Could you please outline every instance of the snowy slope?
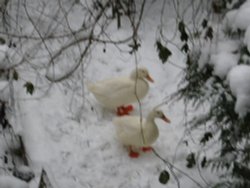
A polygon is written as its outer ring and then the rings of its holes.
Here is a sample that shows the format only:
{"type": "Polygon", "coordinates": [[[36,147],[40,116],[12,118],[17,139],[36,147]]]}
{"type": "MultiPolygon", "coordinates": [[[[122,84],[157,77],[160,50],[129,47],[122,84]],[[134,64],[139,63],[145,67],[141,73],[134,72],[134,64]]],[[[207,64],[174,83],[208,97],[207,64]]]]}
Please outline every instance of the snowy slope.
{"type": "MultiPolygon", "coordinates": [[[[39,97],[43,93],[37,89],[32,97],[20,90],[17,97],[22,100],[19,104],[19,116],[22,129],[21,133],[23,137],[31,163],[31,167],[35,170],[37,178],[30,183],[30,188],[36,188],[39,180],[39,174],[42,168],[48,171],[50,180],[56,188],[80,187],[125,188],[141,187],[146,188],[159,188],[167,186],[159,183],[158,178],[161,171],[167,168],[165,164],[152,153],[142,153],[138,159],[129,158],[126,150],[116,139],[112,119],[115,113],[102,109],[82,83],[86,80],[94,81],[120,75],[127,75],[135,66],[136,62],[134,56],[125,54],[112,45],[100,46],[95,47],[91,62],[85,62],[84,73],[84,80],[80,80],[73,76],[70,81],[59,84],[54,84],[45,97],[39,97]],[[74,83],[79,89],[68,91],[68,83],[74,83]],[[107,52],[102,52],[105,47],[107,52]]],[[[155,47],[155,35],[160,19],[154,12],[160,12],[161,5],[160,3],[151,7],[147,7],[145,12],[146,18],[143,22],[140,33],[142,43],[137,55],[138,65],[148,67],[155,83],[150,85],[151,90],[148,95],[142,102],[142,112],[144,117],[154,106],[162,103],[167,96],[175,92],[180,79],[181,69],[168,63],[162,64],[158,57],[155,47]]],[[[183,170],[186,174],[175,171],[182,187],[191,188],[199,186],[186,175],[188,175],[194,179],[202,185],[214,181],[214,176],[206,172],[186,168],[185,158],[196,144],[192,144],[188,147],[183,143],[182,137],[185,132],[184,105],[180,102],[162,105],[161,108],[171,120],[171,124],[166,124],[161,121],[157,121],[160,132],[159,138],[153,147],[163,157],[171,162],[179,168],[183,170]]],[[[173,46],[169,46],[173,54],[170,61],[181,67],[185,66],[184,56],[173,46]]],[[[167,187],[177,187],[177,182],[172,174],[167,187]]],[[[126,29],[122,28],[115,37],[126,34],[126,29]]],[[[136,104],[134,114],[139,114],[139,108],[136,104]]],[[[172,24],[174,20],[167,19],[172,24]]],[[[116,28],[109,28],[112,29],[116,32],[116,28]]]]}

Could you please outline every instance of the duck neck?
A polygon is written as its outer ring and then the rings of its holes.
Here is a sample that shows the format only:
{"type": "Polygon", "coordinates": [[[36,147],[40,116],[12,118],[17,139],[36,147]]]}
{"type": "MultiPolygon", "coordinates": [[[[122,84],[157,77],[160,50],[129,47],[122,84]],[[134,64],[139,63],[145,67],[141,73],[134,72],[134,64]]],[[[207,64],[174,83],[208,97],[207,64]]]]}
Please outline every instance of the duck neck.
{"type": "Polygon", "coordinates": [[[146,80],[139,76],[136,72],[135,70],[130,76],[131,79],[135,81],[135,83],[139,84],[143,83],[142,84],[146,86],[146,88],[148,88],[148,84],[146,80]]]}
{"type": "Polygon", "coordinates": [[[153,130],[151,129],[157,129],[157,127],[155,123],[155,118],[153,114],[153,112],[150,112],[147,117],[146,119],[147,125],[147,129],[153,130]]]}
{"type": "Polygon", "coordinates": [[[154,124],[154,119],[155,119],[153,111],[149,113],[146,120],[148,121],[146,122],[153,122],[154,124]]]}
{"type": "Polygon", "coordinates": [[[155,141],[159,134],[159,132],[158,128],[155,123],[154,121],[155,117],[154,117],[152,112],[147,116],[145,125],[144,129],[145,143],[143,144],[148,145],[150,145],[155,141]]]}
{"type": "Polygon", "coordinates": [[[137,96],[136,98],[142,99],[141,98],[145,97],[145,96],[147,93],[149,89],[149,85],[146,80],[140,77],[139,76],[136,72],[135,70],[131,75],[130,77],[133,82],[134,80],[135,86],[135,93],[137,96]]]}
{"type": "Polygon", "coordinates": [[[131,73],[130,78],[134,80],[141,79],[136,71],[135,71],[131,73]]]}

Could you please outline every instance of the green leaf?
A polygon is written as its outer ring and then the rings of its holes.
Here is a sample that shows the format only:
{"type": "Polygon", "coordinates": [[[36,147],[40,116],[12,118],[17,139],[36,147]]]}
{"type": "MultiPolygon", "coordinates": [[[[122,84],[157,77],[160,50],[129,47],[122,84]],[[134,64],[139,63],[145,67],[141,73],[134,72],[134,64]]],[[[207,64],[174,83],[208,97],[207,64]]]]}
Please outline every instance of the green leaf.
{"type": "Polygon", "coordinates": [[[190,55],[188,53],[187,57],[186,62],[189,67],[192,63],[190,55]]]}
{"type": "Polygon", "coordinates": [[[186,31],[184,22],[182,20],[180,23],[179,21],[178,28],[181,35],[180,39],[182,40],[180,41],[187,41],[189,37],[186,31]]]}
{"type": "Polygon", "coordinates": [[[193,152],[189,154],[186,159],[187,163],[186,166],[189,168],[195,167],[193,166],[196,164],[195,155],[193,152]]]}
{"type": "Polygon", "coordinates": [[[181,41],[188,41],[188,37],[189,39],[187,32],[186,34],[186,30],[185,32],[181,33],[181,41]]]}
{"type": "Polygon", "coordinates": [[[185,31],[185,25],[183,21],[180,21],[178,25],[179,32],[181,33],[185,31]]]}
{"type": "Polygon", "coordinates": [[[243,46],[241,49],[240,53],[241,51],[241,55],[242,54],[249,56],[250,56],[250,52],[248,50],[247,46],[243,46]]]}
{"type": "Polygon", "coordinates": [[[206,156],[204,156],[202,161],[201,162],[201,167],[204,168],[206,166],[207,162],[206,156]]]}
{"type": "Polygon", "coordinates": [[[138,51],[138,50],[141,45],[142,44],[138,43],[135,39],[133,42],[134,43],[127,45],[131,48],[132,48],[130,52],[128,53],[132,54],[134,52],[138,51]]]}
{"type": "Polygon", "coordinates": [[[172,54],[172,52],[166,47],[162,45],[160,41],[157,41],[156,44],[159,58],[160,58],[163,64],[168,60],[169,56],[173,55],[172,54]]]}
{"type": "Polygon", "coordinates": [[[186,54],[189,50],[189,47],[187,43],[186,43],[182,46],[181,51],[184,51],[186,54]]]}
{"type": "Polygon", "coordinates": [[[203,19],[202,24],[201,24],[203,28],[206,28],[208,24],[208,23],[207,19],[203,19]]]}
{"type": "Polygon", "coordinates": [[[0,44],[3,45],[6,43],[5,39],[1,37],[0,38],[0,44]]]}
{"type": "Polygon", "coordinates": [[[224,0],[213,0],[212,3],[212,7],[214,12],[219,14],[223,12],[226,8],[226,1],[224,0]]]}
{"type": "Polygon", "coordinates": [[[204,144],[210,140],[210,138],[214,137],[213,136],[211,132],[206,132],[203,137],[200,141],[200,143],[204,144]]]}
{"type": "Polygon", "coordinates": [[[205,39],[209,39],[212,40],[213,38],[213,28],[212,27],[208,27],[208,28],[205,35],[205,39]]]}
{"type": "Polygon", "coordinates": [[[189,144],[187,140],[184,140],[183,142],[187,147],[189,144]]]}
{"type": "Polygon", "coordinates": [[[31,96],[34,92],[34,85],[30,82],[26,82],[24,85],[25,89],[26,87],[26,92],[30,94],[31,96]]]}
{"type": "Polygon", "coordinates": [[[18,73],[15,69],[13,72],[13,79],[17,81],[19,77],[18,73]]]}
{"type": "Polygon", "coordinates": [[[163,170],[165,171],[162,171],[159,177],[159,182],[163,184],[167,184],[170,178],[170,176],[168,172],[169,171],[163,170]]]}

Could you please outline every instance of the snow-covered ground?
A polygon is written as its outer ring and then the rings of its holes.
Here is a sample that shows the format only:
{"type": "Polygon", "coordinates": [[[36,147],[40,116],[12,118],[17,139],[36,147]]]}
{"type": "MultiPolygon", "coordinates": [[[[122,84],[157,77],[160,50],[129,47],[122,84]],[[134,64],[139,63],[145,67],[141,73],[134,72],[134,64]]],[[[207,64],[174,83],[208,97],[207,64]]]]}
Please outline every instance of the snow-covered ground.
{"type": "MultiPolygon", "coordinates": [[[[31,164],[31,168],[35,170],[36,178],[30,182],[29,187],[36,188],[39,181],[39,175],[42,168],[46,170],[52,183],[55,188],[67,188],[71,187],[78,188],[157,188],[166,187],[173,188],[178,186],[188,188],[198,187],[197,182],[202,186],[215,182],[216,178],[210,171],[196,168],[192,169],[186,168],[186,156],[192,151],[193,147],[199,147],[199,143],[186,145],[183,136],[186,132],[185,117],[185,108],[182,102],[167,103],[160,107],[171,121],[169,125],[160,120],[156,121],[161,134],[153,147],[161,156],[183,171],[174,170],[178,179],[178,182],[172,173],[168,185],[162,185],[158,179],[161,171],[165,169],[170,172],[167,166],[153,152],[143,153],[136,160],[129,157],[126,149],[117,141],[112,120],[115,114],[102,108],[84,85],[85,81],[95,81],[122,75],[127,75],[136,67],[136,61],[134,55],[123,54],[116,46],[106,45],[96,46],[91,62],[85,62],[83,80],[74,77],[70,78],[70,81],[53,85],[45,96],[39,89],[31,96],[17,84],[16,98],[19,102],[17,110],[20,128],[31,164]],[[69,82],[83,88],[75,88],[71,85],[73,89],[69,90],[69,82]]],[[[173,54],[169,60],[179,67],[168,63],[162,64],[158,57],[155,45],[155,39],[157,27],[160,23],[159,15],[154,13],[160,13],[161,3],[146,8],[145,15],[140,31],[141,45],[137,54],[138,66],[144,66],[148,68],[150,73],[155,82],[151,84],[149,93],[142,102],[142,113],[144,117],[154,106],[161,104],[170,95],[176,91],[181,77],[182,69],[185,65],[185,56],[174,46],[168,46],[173,54]]],[[[172,37],[175,20],[169,17],[164,24],[172,37]]],[[[117,33],[117,37],[127,32],[124,26],[117,33]]],[[[135,103],[135,111],[131,114],[139,115],[139,106],[135,103]]],[[[200,135],[191,135],[196,138],[200,135]]]]}

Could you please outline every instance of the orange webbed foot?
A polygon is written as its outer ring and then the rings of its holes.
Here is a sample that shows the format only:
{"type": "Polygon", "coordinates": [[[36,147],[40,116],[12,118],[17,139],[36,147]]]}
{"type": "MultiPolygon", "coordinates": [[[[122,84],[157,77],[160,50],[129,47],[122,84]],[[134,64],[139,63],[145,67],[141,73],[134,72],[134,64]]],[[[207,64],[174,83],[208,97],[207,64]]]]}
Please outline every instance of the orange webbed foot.
{"type": "Polygon", "coordinates": [[[130,157],[133,158],[138,158],[139,157],[139,153],[131,150],[129,154],[130,157]]]}
{"type": "Polygon", "coordinates": [[[133,151],[132,146],[129,146],[128,148],[129,152],[129,156],[132,158],[138,158],[139,157],[139,153],[135,151],[133,151]]]}
{"type": "Polygon", "coordinates": [[[153,150],[153,148],[149,146],[150,147],[143,147],[141,148],[143,152],[148,152],[153,150]]]}
{"type": "Polygon", "coordinates": [[[127,105],[129,106],[124,107],[126,112],[130,112],[134,110],[133,106],[131,105],[127,105]]]}
{"type": "Polygon", "coordinates": [[[132,111],[133,111],[133,106],[131,105],[129,105],[125,107],[123,106],[121,106],[117,108],[117,115],[120,116],[129,115],[129,112],[132,111]]]}

